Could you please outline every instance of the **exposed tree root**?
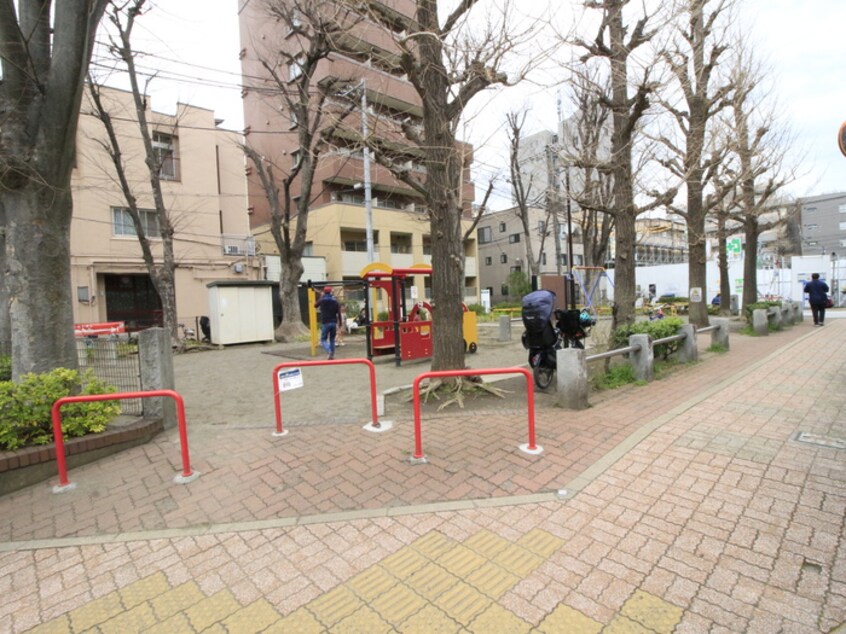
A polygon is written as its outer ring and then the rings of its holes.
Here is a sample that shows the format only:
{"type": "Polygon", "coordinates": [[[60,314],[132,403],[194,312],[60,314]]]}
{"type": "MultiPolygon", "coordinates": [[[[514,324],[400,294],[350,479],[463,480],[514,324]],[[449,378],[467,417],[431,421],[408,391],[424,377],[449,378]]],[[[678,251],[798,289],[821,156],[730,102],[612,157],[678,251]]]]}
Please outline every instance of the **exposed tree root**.
{"type": "MultiPolygon", "coordinates": [[[[480,376],[470,376],[466,377],[455,377],[446,382],[440,379],[431,380],[420,390],[421,398],[424,403],[428,403],[430,397],[438,400],[445,399],[438,407],[438,412],[455,403],[463,410],[465,399],[469,396],[475,398],[485,393],[493,395],[499,398],[504,398],[508,391],[483,383],[480,376]]],[[[413,393],[407,397],[406,402],[413,400],[413,393]]]]}

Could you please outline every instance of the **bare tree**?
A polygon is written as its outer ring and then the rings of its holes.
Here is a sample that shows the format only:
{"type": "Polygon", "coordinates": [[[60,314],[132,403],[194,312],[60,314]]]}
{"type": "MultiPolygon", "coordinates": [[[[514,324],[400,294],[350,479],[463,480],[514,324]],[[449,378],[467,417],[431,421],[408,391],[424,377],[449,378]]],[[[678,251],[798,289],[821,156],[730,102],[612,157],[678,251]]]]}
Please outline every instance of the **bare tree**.
{"type": "Polygon", "coordinates": [[[537,255],[535,255],[532,238],[531,216],[530,209],[538,204],[533,192],[533,180],[531,174],[525,175],[519,160],[521,147],[522,131],[528,112],[524,110],[520,112],[510,112],[506,116],[510,146],[509,157],[510,179],[516,214],[521,222],[525,241],[526,256],[530,275],[537,277],[540,273],[544,243],[550,232],[551,207],[547,206],[543,224],[544,229],[540,235],[540,241],[537,255]]]}
{"type": "MultiPolygon", "coordinates": [[[[464,249],[461,222],[463,217],[462,176],[465,172],[464,155],[456,139],[456,131],[461,117],[471,99],[489,86],[514,82],[504,71],[505,64],[522,37],[509,28],[510,3],[506,2],[497,21],[471,25],[467,19],[479,0],[463,0],[440,21],[438,0],[417,0],[415,19],[406,21],[404,35],[395,38],[400,49],[399,64],[422,100],[422,126],[407,121],[403,127],[406,138],[420,150],[426,173],[422,177],[403,165],[387,147],[377,148],[376,159],[425,199],[430,217],[432,244],[434,319],[432,369],[440,370],[464,368],[464,352],[461,315],[464,283],[464,249]]],[[[396,15],[372,10],[367,13],[369,19],[392,32],[396,15]]],[[[524,68],[515,74],[519,80],[528,69],[524,68]]]]}
{"type": "Polygon", "coordinates": [[[0,339],[11,348],[13,379],[27,372],[42,372],[57,367],[77,367],[77,358],[74,340],[70,271],[70,226],[72,211],[70,180],[74,162],[77,125],[83,88],[96,31],[107,0],[87,0],[53,3],[49,0],[20,0],[0,2],[0,58],[2,62],[2,81],[0,85],[0,220],[5,246],[2,255],[0,339]]]}
{"type": "Polygon", "coordinates": [[[674,210],[686,220],[688,232],[689,266],[689,288],[702,290],[700,300],[689,302],[689,318],[691,323],[701,326],[708,324],[706,277],[706,217],[709,211],[705,204],[705,192],[711,171],[719,164],[720,152],[708,150],[708,133],[711,121],[721,110],[728,106],[733,86],[727,75],[722,77],[715,73],[721,58],[729,47],[724,23],[734,0],[682,0],[677,35],[662,52],[662,56],[676,80],[683,96],[683,106],[675,106],[665,101],[665,106],[674,117],[683,137],[683,145],[675,145],[665,140],[675,153],[676,159],[665,163],[684,184],[686,189],[686,208],[674,210]]]}
{"type": "Polygon", "coordinates": [[[108,142],[100,143],[110,157],[142,250],[142,257],[152,283],[161,302],[164,328],[169,332],[174,346],[179,344],[175,281],[176,262],[174,252],[174,223],[164,201],[160,176],[164,162],[173,159],[154,148],[151,127],[147,115],[147,99],[139,84],[131,38],[136,19],[143,15],[146,0],[132,0],[128,2],[111,2],[107,14],[109,21],[115,29],[117,37],[111,37],[109,49],[123,63],[129,79],[137,123],[144,148],[144,158],[149,177],[149,191],[152,197],[158,231],[155,238],[162,240],[162,262],[156,261],[147,227],[138,204],[138,194],[133,189],[127,176],[127,168],[110,112],[104,104],[99,86],[91,79],[88,84],[95,117],[102,122],[107,134],[108,142]]]}
{"type": "Polygon", "coordinates": [[[610,92],[601,97],[611,112],[611,146],[610,159],[606,168],[613,178],[613,206],[602,210],[615,216],[615,285],[612,312],[612,327],[633,322],[635,298],[635,264],[636,219],[639,214],[667,203],[675,196],[675,190],[660,193],[651,191],[653,202],[640,206],[636,205],[633,163],[633,150],[641,119],[650,106],[650,99],[658,86],[651,76],[651,66],[647,64],[641,76],[633,87],[629,68],[631,59],[636,50],[648,43],[657,33],[650,25],[653,15],[644,14],[632,25],[625,24],[623,12],[631,0],[585,0],[585,8],[600,10],[601,21],[597,34],[592,40],[576,37],[576,44],[587,51],[582,58],[583,63],[594,58],[604,59],[610,67],[610,92]]]}
{"type": "Polygon", "coordinates": [[[579,209],[577,220],[580,229],[585,265],[587,269],[583,282],[587,289],[593,288],[597,267],[604,267],[608,259],[610,241],[615,225],[615,216],[607,211],[613,207],[613,173],[607,168],[610,157],[610,111],[601,97],[610,91],[606,80],[602,79],[597,71],[588,64],[575,75],[570,87],[570,98],[575,111],[573,116],[567,120],[563,142],[564,151],[566,195],[577,203],[579,209]],[[570,174],[569,167],[575,168],[575,178],[570,174]]]}
{"type": "Polygon", "coordinates": [[[352,9],[344,7],[343,3],[305,0],[266,0],[264,7],[269,20],[274,20],[297,38],[298,46],[270,46],[258,52],[260,64],[265,76],[251,87],[279,103],[279,108],[290,120],[297,139],[295,160],[289,155],[278,157],[269,156],[247,142],[242,148],[254,168],[269,207],[270,229],[281,259],[281,272],[279,292],[282,310],[282,321],[275,332],[277,340],[290,341],[307,331],[301,321],[298,288],[304,269],[302,264],[315,176],[320,155],[332,142],[333,137],[353,106],[338,106],[339,91],[350,90],[351,78],[317,79],[318,66],[337,46],[335,42],[344,31],[351,28],[358,19],[352,9]]]}

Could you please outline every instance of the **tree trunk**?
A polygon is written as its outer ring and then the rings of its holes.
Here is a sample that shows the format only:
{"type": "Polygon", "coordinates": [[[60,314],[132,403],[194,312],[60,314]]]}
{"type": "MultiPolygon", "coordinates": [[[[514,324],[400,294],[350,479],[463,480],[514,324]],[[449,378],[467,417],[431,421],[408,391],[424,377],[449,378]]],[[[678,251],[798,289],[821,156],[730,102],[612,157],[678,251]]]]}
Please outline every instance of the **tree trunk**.
{"type": "Polygon", "coordinates": [[[726,316],[730,315],[731,281],[729,275],[729,270],[727,244],[726,217],[721,213],[718,218],[719,269],[720,277],[720,296],[719,315],[726,316]]]}
{"type": "Polygon", "coordinates": [[[291,342],[308,333],[308,329],[304,325],[301,318],[299,295],[299,284],[303,271],[301,258],[288,257],[283,260],[279,286],[279,295],[282,314],[282,320],[275,332],[275,340],[283,342],[291,342]]]}
{"type": "Polygon", "coordinates": [[[636,289],[634,250],[636,232],[635,215],[623,213],[617,217],[615,241],[614,301],[612,307],[612,329],[634,322],[634,301],[636,289]]]}
{"type": "Polygon", "coordinates": [[[72,213],[72,200],[67,183],[38,183],[31,181],[19,189],[3,192],[6,220],[6,241],[5,280],[12,299],[9,312],[13,361],[12,370],[13,380],[18,380],[23,374],[46,372],[59,367],[76,369],[78,365],[73,329],[70,265],[70,221],[72,213]]]}
{"type": "MultiPolygon", "coordinates": [[[[10,314],[10,295],[7,283],[7,279],[6,275],[0,275],[0,355],[11,356],[12,342],[10,314]]],[[[6,230],[7,224],[4,200],[0,199],[0,271],[7,271],[5,254],[6,246],[6,230]]]]}
{"type": "MultiPolygon", "coordinates": [[[[694,302],[690,297],[689,306],[689,322],[699,327],[704,327],[708,325],[707,301],[707,282],[706,265],[707,261],[705,231],[705,217],[701,181],[701,169],[694,167],[691,171],[687,183],[687,205],[689,264],[689,289],[699,288],[701,292],[700,301],[694,302]]],[[[688,156],[691,156],[691,142],[688,140],[688,156]]],[[[699,159],[695,158],[695,164],[699,165],[699,159]]]]}
{"type": "Polygon", "coordinates": [[[745,306],[756,303],[758,299],[757,276],[758,260],[758,249],[759,235],[757,218],[752,216],[746,216],[744,223],[745,247],[744,260],[743,305],[745,306]]]}

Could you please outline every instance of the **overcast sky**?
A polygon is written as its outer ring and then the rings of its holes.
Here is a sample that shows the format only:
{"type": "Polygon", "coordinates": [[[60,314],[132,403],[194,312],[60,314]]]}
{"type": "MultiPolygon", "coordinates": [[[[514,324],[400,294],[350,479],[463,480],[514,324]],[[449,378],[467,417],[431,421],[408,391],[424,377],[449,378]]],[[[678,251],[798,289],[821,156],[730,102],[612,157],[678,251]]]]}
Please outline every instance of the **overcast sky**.
{"type": "MultiPolygon", "coordinates": [[[[797,152],[804,152],[803,175],[790,189],[790,193],[800,196],[846,190],[846,158],[839,154],[836,138],[838,128],[846,119],[846,41],[841,32],[846,21],[846,0],[743,0],[741,21],[757,56],[772,67],[778,101],[797,138],[797,152]]],[[[240,129],[244,126],[241,108],[237,0],[158,0],[153,10],[138,22],[134,38],[135,48],[154,54],[142,66],[164,70],[152,85],[153,108],[173,113],[177,100],[212,109],[228,129],[240,129]]],[[[551,128],[555,125],[556,91],[531,86],[503,91],[493,100],[497,114],[528,102],[539,120],[537,127],[551,128]]],[[[507,164],[501,150],[506,142],[497,133],[496,117],[486,110],[487,125],[470,124],[466,129],[481,161],[475,176],[479,187],[500,160],[504,170],[507,164]]]]}

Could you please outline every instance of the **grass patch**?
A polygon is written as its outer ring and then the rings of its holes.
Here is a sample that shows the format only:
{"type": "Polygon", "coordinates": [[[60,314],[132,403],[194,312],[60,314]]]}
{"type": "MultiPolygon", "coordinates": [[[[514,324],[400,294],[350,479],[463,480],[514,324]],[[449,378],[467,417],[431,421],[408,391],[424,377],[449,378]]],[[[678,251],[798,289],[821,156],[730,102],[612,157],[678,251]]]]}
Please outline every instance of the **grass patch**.
{"type": "Polygon", "coordinates": [[[713,344],[707,348],[707,351],[710,352],[721,354],[727,353],[729,349],[725,346],[721,344],[713,344]]]}
{"type": "Polygon", "coordinates": [[[636,383],[633,368],[628,364],[613,366],[606,372],[593,377],[591,386],[598,390],[616,389],[625,385],[636,383]]]}

